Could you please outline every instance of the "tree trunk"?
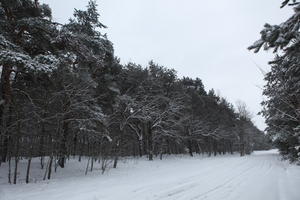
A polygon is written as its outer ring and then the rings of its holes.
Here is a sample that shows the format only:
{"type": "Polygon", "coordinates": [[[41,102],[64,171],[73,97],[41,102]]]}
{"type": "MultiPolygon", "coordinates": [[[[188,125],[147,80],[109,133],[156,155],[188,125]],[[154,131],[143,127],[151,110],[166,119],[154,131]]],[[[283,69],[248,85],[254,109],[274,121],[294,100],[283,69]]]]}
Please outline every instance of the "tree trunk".
{"type": "Polygon", "coordinates": [[[119,130],[120,132],[120,138],[117,140],[115,150],[115,155],[114,159],[113,168],[116,168],[117,166],[118,161],[120,154],[120,147],[123,134],[123,130],[119,130]]]}
{"type": "Polygon", "coordinates": [[[93,171],[94,161],[94,157],[92,155],[91,160],[91,166],[90,171],[92,172],[93,171]]]}
{"type": "Polygon", "coordinates": [[[214,156],[218,155],[217,154],[217,143],[214,139],[213,142],[213,146],[214,156]]]}
{"type": "Polygon", "coordinates": [[[167,141],[167,151],[168,155],[171,155],[171,147],[170,142],[167,138],[166,143],[167,141]]]}
{"type": "Polygon", "coordinates": [[[48,170],[50,161],[50,157],[49,160],[47,162],[44,175],[43,180],[45,180],[47,175],[48,170]]]}
{"type": "Polygon", "coordinates": [[[150,121],[146,123],[145,126],[146,135],[149,137],[147,137],[148,139],[148,156],[150,161],[154,160],[153,159],[153,137],[152,132],[151,123],[150,121]]]}
{"type": "Polygon", "coordinates": [[[244,156],[245,154],[245,145],[246,144],[242,143],[240,145],[240,156],[244,156]]]}
{"type": "Polygon", "coordinates": [[[223,145],[222,152],[224,156],[226,153],[226,144],[225,140],[223,140],[223,144],[222,147],[223,145]]]}
{"type": "Polygon", "coordinates": [[[6,162],[7,158],[8,150],[8,136],[3,136],[4,140],[3,139],[3,144],[0,146],[2,146],[1,151],[1,162],[6,162]]]}
{"type": "Polygon", "coordinates": [[[64,168],[66,159],[67,151],[67,146],[66,142],[67,144],[68,130],[68,121],[67,123],[64,119],[63,126],[63,135],[60,147],[60,156],[58,162],[59,166],[62,168],[64,168]]]}
{"type": "Polygon", "coordinates": [[[160,155],[160,159],[161,161],[164,153],[164,146],[165,140],[163,140],[162,142],[161,140],[160,150],[159,148],[160,153],[159,151],[160,155]]]}
{"type": "Polygon", "coordinates": [[[31,156],[28,160],[28,162],[26,174],[26,182],[28,185],[29,181],[29,177],[31,164],[31,156]]]}
{"type": "Polygon", "coordinates": [[[15,166],[14,175],[13,184],[16,184],[17,180],[18,167],[18,163],[19,159],[17,155],[15,157],[15,166]]]}
{"type": "Polygon", "coordinates": [[[82,155],[84,150],[84,142],[85,144],[84,136],[80,143],[81,147],[80,149],[78,161],[81,162],[82,155]]]}
{"type": "Polygon", "coordinates": [[[10,79],[12,70],[12,66],[4,65],[6,66],[2,66],[1,81],[1,92],[2,90],[1,96],[3,100],[4,100],[3,105],[0,106],[0,125],[2,125],[2,128],[1,133],[3,140],[3,146],[1,150],[1,160],[2,162],[6,162],[7,158],[8,150],[9,137],[6,128],[9,124],[10,109],[11,99],[11,83],[10,79]]]}
{"type": "Polygon", "coordinates": [[[73,150],[73,154],[74,158],[75,158],[77,150],[77,142],[78,144],[77,134],[75,134],[73,142],[73,148],[74,146],[73,150]]]}
{"type": "Polygon", "coordinates": [[[119,155],[119,142],[118,140],[115,148],[115,153],[113,167],[114,168],[118,167],[117,166],[119,155]]]}
{"type": "Polygon", "coordinates": [[[233,154],[233,142],[230,142],[229,146],[230,144],[230,153],[233,154]]]}
{"type": "Polygon", "coordinates": [[[139,133],[141,134],[137,136],[138,142],[138,146],[139,156],[142,157],[143,155],[143,140],[142,133],[139,133]]]}
{"type": "Polygon", "coordinates": [[[33,152],[31,151],[33,151],[33,147],[31,146],[30,145],[30,149],[28,163],[26,173],[26,183],[29,183],[29,179],[30,171],[32,156],[33,152]]]}
{"type": "Polygon", "coordinates": [[[209,152],[209,158],[211,156],[213,149],[212,139],[210,138],[208,138],[209,143],[208,141],[209,144],[209,148],[208,146],[209,152]]]}
{"type": "Polygon", "coordinates": [[[8,162],[9,167],[8,165],[9,168],[8,171],[8,183],[11,184],[11,158],[9,155],[8,162]]]}
{"type": "Polygon", "coordinates": [[[15,160],[15,164],[14,177],[13,184],[16,184],[17,180],[18,167],[19,157],[19,139],[17,136],[16,141],[16,145],[15,160]]]}
{"type": "Polygon", "coordinates": [[[113,166],[113,168],[116,168],[117,167],[118,159],[118,155],[115,155],[113,166]]]}
{"type": "MultiPolygon", "coordinates": [[[[45,127],[43,121],[41,125],[42,126],[41,129],[41,134],[40,138],[39,151],[40,161],[41,169],[45,168],[44,167],[44,154],[45,154],[44,150],[45,140],[44,142],[45,132],[45,127]]],[[[44,116],[42,117],[45,117],[45,113],[44,116]]]]}
{"type": "Polygon", "coordinates": [[[47,177],[49,181],[51,177],[52,168],[53,156],[54,155],[51,155],[50,158],[48,170],[48,176],[47,177]]]}
{"type": "Polygon", "coordinates": [[[40,160],[41,169],[44,169],[44,157],[42,156],[41,155],[40,160]]]}
{"type": "Polygon", "coordinates": [[[197,146],[198,152],[196,153],[200,154],[203,153],[202,149],[199,143],[200,142],[197,142],[197,146]]]}
{"type": "Polygon", "coordinates": [[[188,140],[188,148],[189,154],[192,158],[193,157],[193,153],[192,144],[191,140],[188,140]]]}

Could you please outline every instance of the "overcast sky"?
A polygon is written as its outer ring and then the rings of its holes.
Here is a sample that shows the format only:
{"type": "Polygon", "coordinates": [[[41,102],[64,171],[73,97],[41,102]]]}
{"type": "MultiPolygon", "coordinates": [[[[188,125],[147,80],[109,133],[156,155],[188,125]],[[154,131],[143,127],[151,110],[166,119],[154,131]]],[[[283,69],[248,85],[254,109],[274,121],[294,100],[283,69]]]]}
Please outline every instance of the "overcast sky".
{"type": "MultiPolygon", "coordinates": [[[[207,90],[213,88],[234,104],[238,99],[246,102],[250,111],[254,114],[254,122],[261,129],[265,128],[264,119],[256,114],[261,110],[260,102],[263,100],[261,87],[264,85],[263,76],[259,70],[258,66],[268,72],[269,67],[267,63],[274,55],[263,52],[256,54],[247,51],[247,47],[259,38],[259,33],[263,27],[264,23],[279,24],[289,17],[292,12],[290,8],[280,9],[281,0],[220,0],[216,1],[192,0],[98,0],[101,17],[101,22],[108,26],[107,32],[110,40],[114,43],[115,55],[121,58],[122,64],[132,61],[145,66],[152,59],[156,62],[169,68],[174,68],[178,73],[179,77],[185,76],[201,78],[207,90]]],[[[87,4],[88,0],[41,0],[49,4],[53,12],[53,19],[62,23],[67,22],[72,15],[74,8],[83,9],[87,4]]]]}

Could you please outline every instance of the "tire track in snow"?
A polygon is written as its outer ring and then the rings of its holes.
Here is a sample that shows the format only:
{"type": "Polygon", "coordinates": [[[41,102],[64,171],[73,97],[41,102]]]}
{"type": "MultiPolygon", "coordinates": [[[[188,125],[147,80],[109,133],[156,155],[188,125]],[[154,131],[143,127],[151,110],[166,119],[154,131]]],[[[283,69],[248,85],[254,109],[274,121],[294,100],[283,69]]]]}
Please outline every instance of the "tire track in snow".
{"type": "MultiPolygon", "coordinates": [[[[201,188],[204,184],[199,181],[209,179],[215,180],[219,180],[218,175],[211,177],[211,175],[216,174],[212,171],[218,171],[218,168],[213,167],[215,168],[210,168],[211,173],[205,173],[204,172],[205,176],[203,176],[203,173],[199,174],[198,174],[192,178],[186,179],[182,179],[181,182],[183,181],[184,182],[183,186],[173,186],[177,183],[172,183],[172,187],[169,188],[168,191],[162,192],[166,194],[159,195],[155,195],[155,200],[168,199],[173,199],[173,198],[177,199],[181,197],[183,198],[181,199],[186,199],[188,195],[185,195],[191,193],[195,193],[192,191],[197,189],[199,190],[203,189],[201,188]],[[190,180],[187,182],[185,181],[190,180]]],[[[240,158],[238,158],[237,163],[232,163],[227,160],[227,161],[220,165],[221,168],[236,169],[234,168],[239,169],[245,165],[248,166],[248,159],[244,160],[240,160],[240,158]]],[[[230,178],[229,179],[211,190],[211,192],[215,190],[220,188],[234,179],[238,177],[242,174],[247,172],[252,167],[249,167],[244,170],[233,177],[231,177],[231,172],[229,176],[223,178],[226,179],[230,178]]]]}
{"type": "Polygon", "coordinates": [[[226,181],[209,190],[205,192],[195,196],[189,199],[192,200],[199,200],[199,198],[207,195],[213,192],[217,192],[215,191],[218,190],[222,189],[227,185],[233,182],[235,179],[240,178],[244,175],[249,171],[254,168],[254,166],[250,166],[252,167],[249,167],[245,170],[226,181]]]}
{"type": "MultiPolygon", "coordinates": [[[[258,168],[257,163],[254,163],[254,164],[247,159],[242,162],[235,163],[234,167],[230,166],[223,166],[230,169],[239,169],[244,166],[247,167],[241,171],[242,172],[237,173],[232,177],[233,176],[228,177],[226,181],[221,183],[205,192],[189,198],[189,199],[193,200],[200,199],[204,199],[208,197],[205,195],[209,195],[217,192],[219,194],[221,189],[221,192],[225,194],[228,197],[235,187],[237,187],[247,178],[244,178],[250,175],[247,175],[253,171],[256,172],[255,168],[258,168]],[[248,167],[249,163],[250,164],[252,165],[248,167]]],[[[161,195],[155,200],[164,199],[173,199],[173,197],[176,199],[187,199],[187,195],[184,194],[194,193],[193,189],[194,190],[197,189],[202,190],[201,185],[199,185],[199,181],[196,180],[190,184],[185,184],[185,186],[183,187],[169,191],[166,195],[161,195]]],[[[271,165],[267,161],[263,161],[260,165],[259,168],[264,169],[267,164],[267,170],[266,175],[271,169],[271,165]]],[[[232,173],[227,173],[230,174],[232,173]]],[[[209,176],[212,174],[208,175],[209,176]]]]}

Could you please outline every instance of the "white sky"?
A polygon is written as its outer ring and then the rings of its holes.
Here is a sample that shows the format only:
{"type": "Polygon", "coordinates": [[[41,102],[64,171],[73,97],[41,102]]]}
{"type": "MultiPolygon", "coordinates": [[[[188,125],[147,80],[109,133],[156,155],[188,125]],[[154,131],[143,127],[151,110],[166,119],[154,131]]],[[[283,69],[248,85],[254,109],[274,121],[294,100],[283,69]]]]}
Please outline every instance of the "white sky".
{"type": "MultiPolygon", "coordinates": [[[[238,99],[246,102],[250,111],[254,114],[254,122],[261,129],[265,128],[264,119],[256,114],[261,110],[260,102],[263,100],[261,88],[264,84],[263,77],[257,66],[268,72],[267,62],[273,57],[271,53],[261,52],[255,55],[246,48],[259,38],[259,33],[265,23],[280,24],[292,14],[291,8],[280,9],[281,0],[220,0],[216,1],[192,0],[98,0],[101,22],[108,26],[107,32],[110,40],[114,43],[115,55],[121,58],[122,64],[131,61],[145,66],[152,59],[156,62],[169,68],[177,70],[179,76],[199,77],[203,80],[206,90],[213,88],[234,104],[238,99]]],[[[41,0],[41,2],[48,3],[53,10],[53,19],[60,22],[66,22],[72,15],[74,8],[83,9],[87,4],[88,0],[41,0]]]]}

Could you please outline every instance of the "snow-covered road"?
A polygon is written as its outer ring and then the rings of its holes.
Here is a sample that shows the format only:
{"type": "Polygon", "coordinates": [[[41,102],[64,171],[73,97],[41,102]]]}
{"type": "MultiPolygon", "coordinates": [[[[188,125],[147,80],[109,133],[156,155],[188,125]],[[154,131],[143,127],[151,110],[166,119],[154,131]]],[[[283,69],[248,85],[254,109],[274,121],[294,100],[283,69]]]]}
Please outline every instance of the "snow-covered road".
{"type": "MultiPolygon", "coordinates": [[[[277,200],[300,200],[300,167],[281,161],[277,151],[268,151],[256,152],[250,156],[242,157],[235,155],[220,156],[207,158],[206,156],[186,157],[170,157],[162,161],[158,160],[151,162],[144,160],[130,160],[125,163],[121,163],[118,169],[112,169],[102,176],[99,171],[95,171],[87,176],[82,176],[83,168],[80,172],[73,169],[76,164],[70,165],[70,172],[69,177],[61,177],[60,170],[54,179],[48,182],[43,182],[28,184],[21,184],[14,186],[0,183],[0,200],[176,200],[277,200]]],[[[2,180],[5,175],[1,174],[2,180]]]]}

